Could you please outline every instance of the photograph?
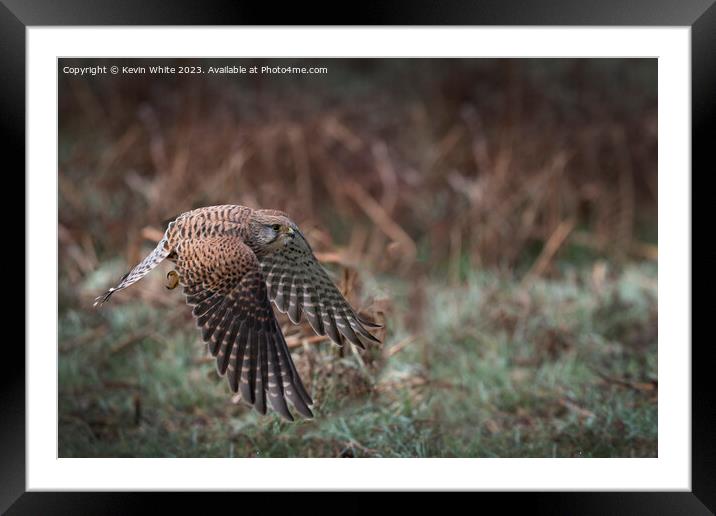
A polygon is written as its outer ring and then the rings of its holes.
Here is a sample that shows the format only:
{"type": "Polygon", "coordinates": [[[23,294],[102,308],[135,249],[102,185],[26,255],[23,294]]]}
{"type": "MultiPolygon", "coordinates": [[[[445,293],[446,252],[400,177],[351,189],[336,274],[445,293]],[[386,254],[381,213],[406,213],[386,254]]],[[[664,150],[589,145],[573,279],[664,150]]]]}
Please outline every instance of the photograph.
{"type": "Polygon", "coordinates": [[[92,58],[57,58],[58,261],[57,426],[58,458],[267,458],[658,458],[658,58],[635,58],[92,58]]]}

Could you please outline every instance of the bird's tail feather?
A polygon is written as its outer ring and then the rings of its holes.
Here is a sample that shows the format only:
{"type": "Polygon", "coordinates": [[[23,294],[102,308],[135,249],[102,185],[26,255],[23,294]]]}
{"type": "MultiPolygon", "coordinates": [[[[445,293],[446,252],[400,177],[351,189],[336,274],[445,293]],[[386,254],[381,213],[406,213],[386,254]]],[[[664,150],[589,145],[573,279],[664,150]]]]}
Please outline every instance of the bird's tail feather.
{"type": "Polygon", "coordinates": [[[109,299],[113,293],[123,289],[138,281],[167,257],[171,253],[167,247],[167,237],[165,232],[165,235],[152,252],[130,271],[121,278],[117,286],[110,288],[103,294],[95,299],[94,306],[101,305],[109,299]]]}

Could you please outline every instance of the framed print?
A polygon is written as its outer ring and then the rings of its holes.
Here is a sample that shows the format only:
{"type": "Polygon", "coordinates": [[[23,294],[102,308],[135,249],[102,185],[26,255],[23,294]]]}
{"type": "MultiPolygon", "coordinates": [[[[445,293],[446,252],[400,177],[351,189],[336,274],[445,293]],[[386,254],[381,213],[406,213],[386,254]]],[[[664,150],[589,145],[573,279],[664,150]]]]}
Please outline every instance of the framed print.
{"type": "Polygon", "coordinates": [[[537,512],[706,514],[713,510],[713,390],[704,385],[710,361],[703,345],[692,338],[692,257],[694,224],[692,170],[713,163],[705,133],[714,120],[716,9],[710,3],[612,5],[594,11],[567,1],[558,9],[482,6],[415,4],[411,11],[363,12],[350,27],[331,19],[321,26],[279,26],[292,8],[272,19],[260,9],[249,14],[226,2],[201,10],[190,2],[122,10],[75,4],[74,10],[7,2],[1,7],[6,139],[26,173],[26,344],[4,388],[2,507],[12,514],[61,511],[64,503],[101,513],[103,504],[131,508],[137,494],[60,494],[48,506],[47,491],[234,491],[287,490],[518,491],[537,512]]]}

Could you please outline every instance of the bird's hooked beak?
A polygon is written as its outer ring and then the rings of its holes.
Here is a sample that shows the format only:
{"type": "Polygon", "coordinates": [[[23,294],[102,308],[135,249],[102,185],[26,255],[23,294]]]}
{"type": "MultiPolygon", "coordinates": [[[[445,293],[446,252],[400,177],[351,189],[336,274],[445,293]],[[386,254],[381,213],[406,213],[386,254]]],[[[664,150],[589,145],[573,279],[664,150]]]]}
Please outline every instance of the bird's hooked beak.
{"type": "Polygon", "coordinates": [[[281,233],[285,234],[288,236],[293,237],[295,233],[293,228],[292,228],[289,226],[282,226],[281,231],[281,233]]]}

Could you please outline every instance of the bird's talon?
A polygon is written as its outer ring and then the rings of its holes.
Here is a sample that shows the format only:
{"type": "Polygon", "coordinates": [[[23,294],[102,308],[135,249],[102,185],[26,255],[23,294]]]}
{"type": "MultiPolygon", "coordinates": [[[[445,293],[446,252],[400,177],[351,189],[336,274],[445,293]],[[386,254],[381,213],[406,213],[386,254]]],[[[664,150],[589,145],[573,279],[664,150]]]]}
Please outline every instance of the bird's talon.
{"type": "Polygon", "coordinates": [[[175,271],[170,271],[167,275],[167,281],[166,288],[170,290],[174,289],[178,286],[179,282],[179,276],[177,272],[175,271]]]}

